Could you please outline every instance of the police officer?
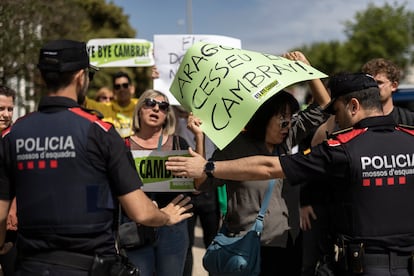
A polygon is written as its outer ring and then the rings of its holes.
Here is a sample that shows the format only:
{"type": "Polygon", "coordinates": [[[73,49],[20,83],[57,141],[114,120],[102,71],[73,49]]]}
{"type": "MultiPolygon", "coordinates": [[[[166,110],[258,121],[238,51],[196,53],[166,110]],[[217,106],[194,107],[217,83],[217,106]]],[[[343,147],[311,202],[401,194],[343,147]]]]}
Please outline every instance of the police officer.
{"type": "Polygon", "coordinates": [[[410,275],[414,245],[414,205],[412,201],[414,194],[414,129],[396,125],[392,117],[383,115],[378,85],[370,75],[358,73],[332,76],[329,83],[332,99],[326,110],[336,115],[336,120],[341,128],[349,128],[334,134],[332,138],[308,151],[290,156],[274,157],[256,156],[234,160],[208,163],[199,155],[187,158],[170,157],[167,163],[167,169],[173,170],[176,175],[206,178],[205,167],[217,178],[237,180],[248,179],[261,179],[287,177],[292,184],[298,184],[311,180],[317,181],[329,179],[335,194],[335,231],[339,239],[339,275],[400,276],[410,275]]]}
{"type": "MultiPolygon", "coordinates": [[[[86,93],[95,69],[90,65],[85,43],[71,40],[55,40],[44,45],[40,52],[38,67],[48,90],[48,95],[40,100],[38,110],[20,119],[9,129],[3,133],[5,167],[9,175],[10,191],[0,191],[0,222],[3,227],[4,209],[7,209],[7,193],[10,199],[15,193],[17,200],[17,211],[19,222],[17,244],[18,256],[17,275],[89,275],[107,275],[99,273],[108,273],[116,252],[114,226],[116,219],[118,200],[130,218],[137,222],[150,226],[172,225],[190,217],[188,199],[180,195],[164,208],[158,209],[140,188],[142,184],[136,171],[131,153],[111,124],[101,121],[96,115],[81,108],[77,103],[86,93]]],[[[3,242],[4,228],[0,232],[0,241],[3,242]]],[[[5,181],[0,174],[0,181],[5,181]]]]}

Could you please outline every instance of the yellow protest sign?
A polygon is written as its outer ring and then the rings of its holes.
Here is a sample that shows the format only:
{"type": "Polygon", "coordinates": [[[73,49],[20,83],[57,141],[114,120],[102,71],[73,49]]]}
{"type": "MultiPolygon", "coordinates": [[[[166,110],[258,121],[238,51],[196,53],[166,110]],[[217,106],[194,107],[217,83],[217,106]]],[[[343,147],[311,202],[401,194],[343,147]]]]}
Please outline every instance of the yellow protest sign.
{"type": "Polygon", "coordinates": [[[279,56],[244,50],[216,44],[203,42],[198,42],[188,49],[182,61],[170,88],[171,92],[184,108],[191,111],[203,121],[202,129],[218,148],[222,149],[236,137],[244,127],[255,112],[266,100],[284,88],[297,82],[313,79],[328,77],[325,74],[302,62],[289,60],[279,56]]]}
{"type": "Polygon", "coordinates": [[[165,163],[169,156],[188,156],[190,153],[186,150],[176,150],[166,151],[134,150],[136,151],[131,151],[134,159],[137,171],[144,185],[143,190],[147,192],[175,192],[194,191],[194,183],[192,178],[177,177],[172,175],[171,171],[165,169],[165,163]]]}

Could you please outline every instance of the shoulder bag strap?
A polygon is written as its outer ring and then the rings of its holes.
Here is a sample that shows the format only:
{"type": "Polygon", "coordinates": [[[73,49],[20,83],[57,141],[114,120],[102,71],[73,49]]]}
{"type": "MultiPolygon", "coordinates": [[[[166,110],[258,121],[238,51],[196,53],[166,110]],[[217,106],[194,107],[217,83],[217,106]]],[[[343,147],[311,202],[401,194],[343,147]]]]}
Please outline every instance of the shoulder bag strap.
{"type": "Polygon", "coordinates": [[[162,147],[163,134],[161,131],[161,134],[159,138],[158,143],[157,150],[160,151],[161,151],[162,147]]]}
{"type": "Polygon", "coordinates": [[[268,187],[263,201],[258,215],[256,218],[256,222],[255,222],[254,226],[253,226],[256,232],[261,233],[263,230],[263,222],[265,214],[269,204],[273,189],[273,188],[275,184],[275,179],[271,179],[269,182],[269,186],[268,187]]]}

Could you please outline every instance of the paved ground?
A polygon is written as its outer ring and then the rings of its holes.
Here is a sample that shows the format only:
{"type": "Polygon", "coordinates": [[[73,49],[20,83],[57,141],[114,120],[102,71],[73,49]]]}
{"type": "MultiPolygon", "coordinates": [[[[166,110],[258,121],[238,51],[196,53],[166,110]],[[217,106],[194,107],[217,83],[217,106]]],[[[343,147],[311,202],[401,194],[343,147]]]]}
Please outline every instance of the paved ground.
{"type": "Polygon", "coordinates": [[[195,276],[208,276],[208,272],[203,268],[202,263],[202,258],[204,254],[205,251],[202,239],[202,230],[198,222],[195,231],[195,240],[193,249],[193,256],[194,260],[193,267],[193,271],[192,275],[195,276]]]}

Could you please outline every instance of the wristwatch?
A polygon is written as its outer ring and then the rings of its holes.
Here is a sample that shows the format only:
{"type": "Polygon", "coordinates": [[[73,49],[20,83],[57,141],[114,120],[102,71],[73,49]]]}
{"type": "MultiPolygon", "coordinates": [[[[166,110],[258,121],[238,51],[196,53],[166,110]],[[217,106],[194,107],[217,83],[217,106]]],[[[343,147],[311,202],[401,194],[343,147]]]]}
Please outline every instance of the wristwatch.
{"type": "Polygon", "coordinates": [[[213,174],[215,167],[214,161],[210,160],[205,164],[204,171],[208,177],[213,177],[213,174]]]}

